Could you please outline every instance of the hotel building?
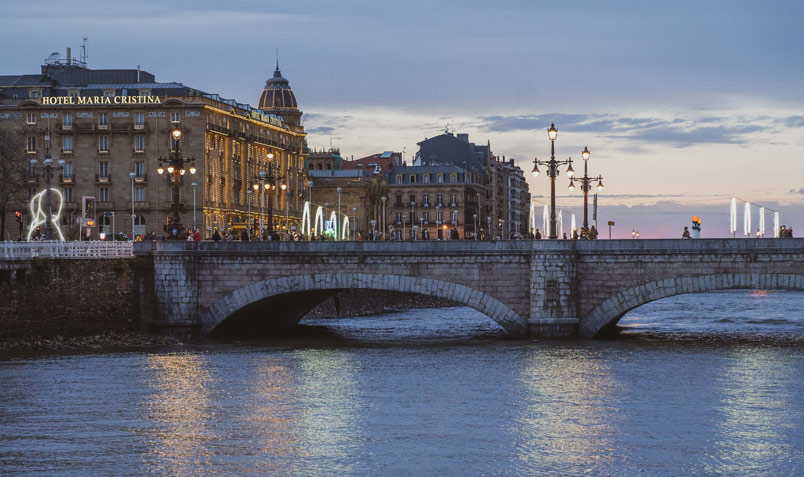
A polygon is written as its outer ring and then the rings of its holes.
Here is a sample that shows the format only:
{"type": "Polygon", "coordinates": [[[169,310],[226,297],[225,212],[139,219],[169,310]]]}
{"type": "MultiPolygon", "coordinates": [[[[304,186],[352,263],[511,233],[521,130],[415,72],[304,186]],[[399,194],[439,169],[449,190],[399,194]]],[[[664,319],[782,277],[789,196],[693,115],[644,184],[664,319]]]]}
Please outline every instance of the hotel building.
{"type": "Polygon", "coordinates": [[[92,70],[84,62],[69,57],[65,59],[48,58],[38,74],[0,76],[0,126],[20,138],[25,161],[38,160],[29,167],[27,182],[18,201],[7,206],[6,232],[13,223],[14,210],[21,210],[26,224],[32,219],[27,199],[45,188],[41,166],[48,153],[56,165],[63,162],[52,178],[51,187],[60,191],[64,203],[59,225],[67,240],[78,238],[82,196],[96,197],[97,225],[90,231],[95,239],[100,231],[132,233],[132,205],[134,234],[162,233],[172,210],[172,174],[157,174],[158,168],[172,152],[189,159],[186,173],[180,177],[178,204],[184,229],[196,226],[206,239],[216,230],[237,232],[258,217],[267,224],[269,202],[273,209],[274,230],[298,229],[305,197],[304,132],[295,95],[278,67],[266,82],[257,108],[177,83],[158,83],[153,74],[138,69],[92,70]],[[255,190],[251,186],[260,183],[260,172],[271,169],[287,187],[255,190]],[[178,152],[170,133],[178,127],[182,133],[178,152]],[[194,164],[196,172],[191,175],[189,165],[194,164]]]}

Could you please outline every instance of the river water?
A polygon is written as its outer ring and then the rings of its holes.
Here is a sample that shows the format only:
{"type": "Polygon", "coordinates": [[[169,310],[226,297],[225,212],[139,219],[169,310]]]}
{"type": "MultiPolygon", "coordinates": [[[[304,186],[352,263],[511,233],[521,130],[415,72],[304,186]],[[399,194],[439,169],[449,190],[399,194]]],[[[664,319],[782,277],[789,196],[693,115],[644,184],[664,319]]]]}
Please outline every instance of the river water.
{"type": "Polygon", "coordinates": [[[670,298],[641,307],[623,318],[620,338],[591,341],[513,341],[500,339],[501,330],[484,316],[468,308],[405,311],[381,316],[309,321],[310,325],[327,326],[334,336],[278,342],[214,343],[160,350],[0,357],[0,475],[280,474],[285,475],[536,475],[690,475],[804,475],[804,292],[723,292],[670,298]]]}

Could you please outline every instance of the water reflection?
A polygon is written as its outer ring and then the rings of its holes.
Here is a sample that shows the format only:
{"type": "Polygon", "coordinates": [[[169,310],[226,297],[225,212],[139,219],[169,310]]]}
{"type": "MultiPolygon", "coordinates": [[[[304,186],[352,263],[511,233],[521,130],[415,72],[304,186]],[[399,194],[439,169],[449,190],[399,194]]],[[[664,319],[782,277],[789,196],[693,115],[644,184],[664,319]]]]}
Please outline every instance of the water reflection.
{"type": "Polygon", "coordinates": [[[146,443],[151,449],[145,456],[145,466],[153,473],[177,475],[195,474],[199,468],[209,465],[209,446],[220,437],[209,424],[220,410],[220,402],[211,402],[210,389],[210,364],[204,356],[192,353],[149,354],[145,360],[145,384],[151,391],[144,404],[148,426],[146,443]]]}
{"type": "Polygon", "coordinates": [[[619,417],[611,405],[612,394],[618,392],[617,386],[611,377],[609,365],[586,350],[555,348],[549,348],[530,353],[523,368],[520,385],[523,389],[523,408],[520,413],[517,432],[521,432],[524,438],[518,450],[520,459],[528,472],[549,470],[573,473],[586,469],[604,466],[611,461],[613,453],[610,437],[618,426],[619,417]]]}
{"type": "Polygon", "coordinates": [[[801,451],[801,430],[795,425],[803,420],[801,405],[792,405],[799,400],[801,391],[800,375],[796,376],[793,367],[787,358],[780,360],[778,350],[772,351],[753,348],[730,353],[727,367],[720,380],[721,398],[715,410],[719,418],[715,423],[712,462],[707,471],[722,474],[760,474],[781,463],[788,465],[793,454],[801,451]],[[798,440],[792,437],[798,433],[798,440]],[[797,387],[796,392],[790,387],[797,387]]]}

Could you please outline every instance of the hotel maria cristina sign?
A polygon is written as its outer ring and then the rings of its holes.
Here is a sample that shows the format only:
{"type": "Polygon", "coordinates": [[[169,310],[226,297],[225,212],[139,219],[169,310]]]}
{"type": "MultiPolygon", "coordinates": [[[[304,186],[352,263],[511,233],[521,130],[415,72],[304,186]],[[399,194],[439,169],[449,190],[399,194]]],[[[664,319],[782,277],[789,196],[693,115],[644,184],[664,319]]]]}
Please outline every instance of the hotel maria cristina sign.
{"type": "Polygon", "coordinates": [[[41,98],[41,105],[119,105],[142,104],[156,104],[161,103],[159,96],[149,96],[142,95],[138,96],[46,96],[41,98]]]}

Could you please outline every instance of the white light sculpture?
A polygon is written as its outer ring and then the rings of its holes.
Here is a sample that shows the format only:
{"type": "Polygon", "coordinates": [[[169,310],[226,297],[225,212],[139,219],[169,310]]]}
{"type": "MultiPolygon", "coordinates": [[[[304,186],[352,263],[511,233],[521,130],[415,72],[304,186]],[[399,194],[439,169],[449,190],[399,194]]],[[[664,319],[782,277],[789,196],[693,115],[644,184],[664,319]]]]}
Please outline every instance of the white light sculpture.
{"type": "Polygon", "coordinates": [[[734,238],[736,233],[737,227],[737,203],[736,198],[731,198],[730,217],[730,232],[734,238]]]}
{"type": "MultiPolygon", "coordinates": [[[[27,236],[27,241],[31,241],[31,237],[38,226],[45,225],[47,220],[47,214],[44,209],[43,200],[47,190],[43,190],[32,197],[30,204],[30,208],[32,219],[27,236]]],[[[57,211],[53,216],[51,220],[51,226],[57,232],[59,241],[66,241],[58,224],[63,206],[63,197],[61,193],[58,189],[50,189],[58,197],[58,207],[57,211]]]]}
{"type": "Polygon", "coordinates": [[[750,238],[751,232],[751,218],[750,203],[746,202],[744,210],[744,235],[749,236],[750,238]]]}

